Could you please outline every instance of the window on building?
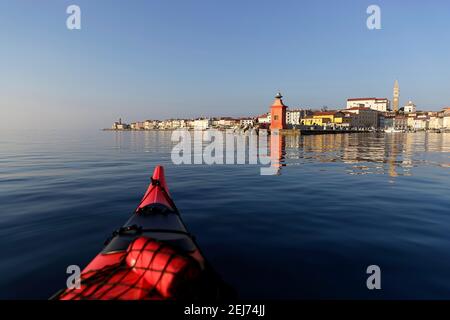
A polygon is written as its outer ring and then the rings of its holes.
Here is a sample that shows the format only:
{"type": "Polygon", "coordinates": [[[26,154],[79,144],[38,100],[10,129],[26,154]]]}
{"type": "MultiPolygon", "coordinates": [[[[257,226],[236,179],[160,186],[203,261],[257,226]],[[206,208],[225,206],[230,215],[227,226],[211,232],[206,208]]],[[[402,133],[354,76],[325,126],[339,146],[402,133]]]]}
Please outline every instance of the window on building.
{"type": "Polygon", "coordinates": [[[274,120],[278,120],[278,115],[275,115],[274,118],[274,120]]]}

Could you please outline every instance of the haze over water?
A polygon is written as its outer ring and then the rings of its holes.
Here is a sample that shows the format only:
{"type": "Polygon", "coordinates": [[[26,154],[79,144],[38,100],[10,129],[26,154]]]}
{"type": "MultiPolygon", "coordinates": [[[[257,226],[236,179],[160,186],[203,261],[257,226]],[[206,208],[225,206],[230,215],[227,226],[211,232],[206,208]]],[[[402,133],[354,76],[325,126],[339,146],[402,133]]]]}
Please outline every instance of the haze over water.
{"type": "Polygon", "coordinates": [[[104,240],[127,220],[144,193],[155,165],[164,164],[170,190],[188,228],[196,237],[204,253],[223,278],[236,288],[242,298],[450,298],[450,133],[381,134],[377,133],[337,135],[289,136],[285,139],[280,176],[261,176],[259,165],[173,165],[170,155],[173,145],[170,132],[94,132],[4,132],[0,137],[0,241],[3,255],[0,261],[0,298],[47,298],[65,285],[66,267],[72,264],[84,266],[101,250],[104,240]],[[366,287],[366,267],[372,264],[380,265],[382,274],[382,291],[369,291],[366,287]]]}

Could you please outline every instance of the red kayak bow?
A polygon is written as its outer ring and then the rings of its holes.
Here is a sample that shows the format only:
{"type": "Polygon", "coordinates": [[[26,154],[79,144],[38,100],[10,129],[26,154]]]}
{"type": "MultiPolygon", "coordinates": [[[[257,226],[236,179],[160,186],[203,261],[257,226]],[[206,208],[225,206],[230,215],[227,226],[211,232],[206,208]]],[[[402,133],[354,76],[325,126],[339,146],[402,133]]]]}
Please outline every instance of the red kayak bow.
{"type": "Polygon", "coordinates": [[[171,209],[171,210],[175,210],[174,204],[170,196],[167,185],[164,173],[164,168],[161,166],[157,166],[154,171],[153,175],[151,179],[151,183],[148,188],[136,211],[137,212],[147,206],[154,204],[160,204],[165,206],[171,209]]]}
{"type": "Polygon", "coordinates": [[[87,266],[82,272],[79,288],[68,288],[57,294],[54,298],[64,300],[94,299],[98,300],[121,299],[125,300],[194,298],[206,295],[209,299],[218,295],[217,276],[205,261],[194,239],[188,232],[170,195],[162,166],[156,166],[150,184],[143,198],[132,216],[124,226],[113,233],[112,237],[108,240],[105,247],[87,266]]]}

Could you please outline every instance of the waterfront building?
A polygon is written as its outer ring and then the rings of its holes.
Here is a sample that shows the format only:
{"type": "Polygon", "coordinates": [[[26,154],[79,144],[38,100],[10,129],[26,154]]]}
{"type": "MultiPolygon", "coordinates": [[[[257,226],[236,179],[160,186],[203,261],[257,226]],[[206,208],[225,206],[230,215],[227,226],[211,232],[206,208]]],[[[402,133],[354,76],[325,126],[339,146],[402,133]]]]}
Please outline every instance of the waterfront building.
{"type": "Polygon", "coordinates": [[[440,130],[444,128],[444,122],[443,124],[444,118],[444,117],[443,113],[438,113],[434,115],[432,115],[429,117],[429,121],[428,128],[434,130],[440,130]]]}
{"type": "Polygon", "coordinates": [[[316,118],[312,115],[310,115],[303,118],[301,124],[307,126],[322,126],[330,124],[331,122],[330,118],[326,117],[318,117],[316,118]]]}
{"type": "Polygon", "coordinates": [[[186,126],[186,121],[183,119],[173,119],[171,122],[171,127],[172,129],[185,128],[186,126]]]}
{"type": "Polygon", "coordinates": [[[157,127],[157,129],[161,129],[162,130],[166,129],[167,125],[167,121],[165,120],[161,120],[163,121],[159,121],[157,127]]]}
{"type": "Polygon", "coordinates": [[[322,123],[318,124],[314,121],[314,119],[312,115],[308,116],[307,116],[302,119],[301,124],[302,125],[309,126],[322,125],[322,123]]]}
{"type": "Polygon", "coordinates": [[[112,126],[114,127],[111,129],[118,130],[125,130],[130,129],[130,125],[123,123],[116,123],[116,124],[112,126]]]}
{"type": "Polygon", "coordinates": [[[415,113],[416,111],[416,105],[411,101],[409,101],[408,104],[405,105],[403,109],[404,111],[404,113],[415,113]]]}
{"type": "Polygon", "coordinates": [[[427,130],[429,126],[429,118],[428,114],[424,113],[422,114],[418,114],[415,118],[414,125],[414,129],[417,130],[427,130]]]}
{"type": "Polygon", "coordinates": [[[450,107],[445,107],[442,109],[442,113],[443,121],[442,119],[443,125],[443,129],[448,130],[450,130],[450,107]]]}
{"type": "Polygon", "coordinates": [[[128,124],[122,123],[123,124],[119,124],[117,127],[117,130],[125,130],[130,129],[130,126],[128,124]]]}
{"type": "Polygon", "coordinates": [[[255,119],[251,118],[241,118],[239,124],[242,126],[253,126],[255,122],[255,119]]]}
{"type": "Polygon", "coordinates": [[[185,120],[183,119],[168,119],[166,120],[160,121],[157,126],[160,129],[170,130],[173,129],[183,128],[187,125],[185,125],[185,120]]]}
{"type": "Polygon", "coordinates": [[[379,125],[379,113],[376,111],[368,107],[353,107],[345,110],[345,112],[352,114],[351,119],[351,126],[354,127],[377,128],[379,125]]]}
{"type": "Polygon", "coordinates": [[[393,95],[393,110],[396,114],[399,110],[399,93],[400,95],[399,84],[397,80],[396,80],[394,84],[393,95]]]}
{"type": "Polygon", "coordinates": [[[308,109],[293,109],[289,110],[289,108],[286,112],[286,121],[287,125],[293,126],[294,125],[300,125],[303,118],[307,117],[305,116],[313,115],[312,111],[308,109]]]}
{"type": "Polygon", "coordinates": [[[130,125],[126,124],[127,123],[122,123],[122,119],[120,118],[119,117],[119,121],[114,122],[111,128],[114,130],[123,130],[130,129],[130,125]]]}
{"type": "Polygon", "coordinates": [[[349,115],[351,114],[345,114],[344,112],[344,117],[342,118],[342,122],[338,123],[334,123],[334,127],[341,128],[350,128],[352,125],[352,116],[349,115]]]}
{"type": "Polygon", "coordinates": [[[121,118],[119,118],[119,120],[113,123],[112,127],[110,128],[114,130],[118,130],[118,126],[121,125],[122,121],[121,123],[121,118]]]}
{"type": "Polygon", "coordinates": [[[286,112],[287,106],[285,106],[282,100],[282,96],[280,92],[275,96],[275,99],[273,105],[272,103],[271,110],[271,121],[270,128],[271,130],[278,129],[286,129],[286,112]]]}
{"type": "Polygon", "coordinates": [[[369,108],[373,110],[382,112],[386,112],[390,110],[390,103],[388,99],[386,98],[349,98],[351,99],[347,99],[347,104],[346,108],[349,109],[357,107],[362,107],[369,108]]]}
{"type": "Polygon", "coordinates": [[[146,130],[150,130],[158,128],[159,124],[159,121],[157,120],[145,120],[144,123],[144,129],[146,130]]]}
{"type": "Polygon", "coordinates": [[[195,120],[193,119],[186,119],[185,122],[186,127],[189,128],[194,128],[194,126],[195,120]]]}
{"type": "Polygon", "coordinates": [[[444,114],[443,119],[443,128],[447,130],[450,130],[450,113],[448,114],[444,114]]]}
{"type": "Polygon", "coordinates": [[[144,130],[144,122],[134,122],[130,124],[130,129],[135,130],[144,130]]]}
{"type": "Polygon", "coordinates": [[[380,128],[385,128],[385,115],[381,112],[379,112],[378,115],[378,123],[377,127],[380,128]]]}
{"type": "Polygon", "coordinates": [[[317,112],[314,112],[313,117],[313,118],[317,119],[322,118],[320,119],[324,119],[326,118],[330,120],[327,122],[334,123],[341,123],[344,116],[345,115],[341,112],[337,111],[321,111],[317,112]]]}
{"type": "Polygon", "coordinates": [[[208,129],[211,125],[211,119],[207,119],[202,118],[198,119],[195,119],[193,122],[193,126],[195,130],[203,130],[208,129]]]}
{"type": "Polygon", "coordinates": [[[408,128],[408,122],[407,119],[409,118],[404,115],[395,115],[394,118],[393,127],[396,129],[403,130],[407,130],[408,128]]]}
{"type": "Polygon", "coordinates": [[[417,117],[417,113],[415,112],[413,113],[409,113],[405,115],[407,118],[407,128],[411,130],[414,129],[415,123],[415,118],[417,117]]]}
{"type": "Polygon", "coordinates": [[[232,127],[237,125],[241,122],[239,120],[229,117],[222,117],[218,119],[217,119],[215,123],[215,125],[219,126],[220,127],[232,127]]]}
{"type": "Polygon", "coordinates": [[[302,110],[298,109],[294,109],[296,110],[288,110],[286,113],[286,124],[289,125],[298,125],[300,124],[300,120],[302,116],[302,110]]]}
{"type": "Polygon", "coordinates": [[[271,122],[271,113],[267,113],[262,115],[261,115],[257,117],[257,119],[258,123],[263,124],[270,124],[271,122]]]}
{"type": "Polygon", "coordinates": [[[314,113],[311,115],[307,115],[301,119],[301,124],[308,126],[320,126],[341,127],[348,127],[351,125],[351,121],[350,116],[345,114],[344,112],[338,111],[319,111],[314,113]]]}
{"type": "Polygon", "coordinates": [[[159,121],[158,128],[164,130],[171,129],[171,120],[164,120],[160,122],[159,121]]]}
{"type": "Polygon", "coordinates": [[[395,116],[391,115],[385,115],[384,118],[384,126],[380,127],[383,128],[394,128],[394,120],[395,116]]]}

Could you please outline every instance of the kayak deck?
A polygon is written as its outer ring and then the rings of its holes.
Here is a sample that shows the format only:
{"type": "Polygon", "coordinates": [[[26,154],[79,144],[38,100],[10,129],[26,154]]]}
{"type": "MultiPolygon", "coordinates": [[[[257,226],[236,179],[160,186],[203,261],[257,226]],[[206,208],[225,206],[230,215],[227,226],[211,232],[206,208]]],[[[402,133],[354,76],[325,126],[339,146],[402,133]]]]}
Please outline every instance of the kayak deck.
{"type": "Polygon", "coordinates": [[[155,206],[151,213],[134,214],[117,233],[105,247],[101,253],[104,254],[121,251],[125,251],[130,243],[138,236],[145,236],[165,242],[187,253],[193,253],[198,249],[192,237],[188,232],[185,226],[176,212],[168,210],[160,211],[159,206],[155,206]],[[149,219],[149,214],[152,217],[149,219]]]}

